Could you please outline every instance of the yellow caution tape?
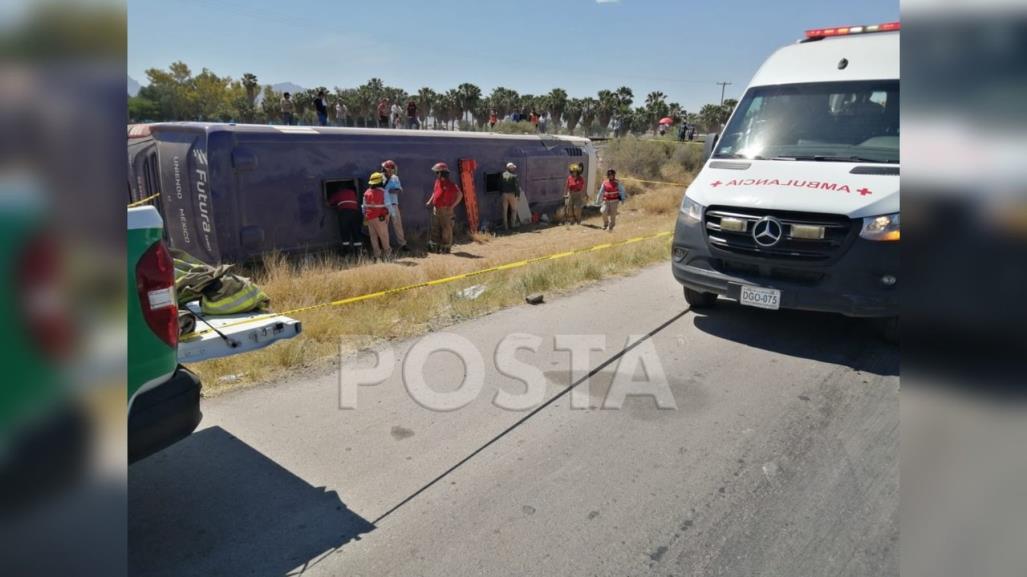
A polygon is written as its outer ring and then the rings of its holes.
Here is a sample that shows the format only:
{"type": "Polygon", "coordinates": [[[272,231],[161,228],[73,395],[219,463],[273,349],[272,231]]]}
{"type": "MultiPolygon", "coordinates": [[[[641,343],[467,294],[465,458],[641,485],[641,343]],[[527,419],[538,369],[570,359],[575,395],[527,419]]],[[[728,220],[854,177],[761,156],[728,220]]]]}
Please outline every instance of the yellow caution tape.
{"type": "MultiPolygon", "coordinates": [[[[446,284],[491,273],[515,269],[541,262],[561,259],[576,255],[604,250],[649,240],[672,236],[672,231],[663,231],[650,235],[630,238],[625,240],[600,244],[592,246],[503,264],[479,270],[393,288],[304,307],[242,319],[235,323],[226,323],[222,328],[266,318],[270,318],[281,315],[288,316],[321,308],[341,306],[384,297],[422,288],[446,284]]],[[[184,343],[199,338],[203,335],[212,332],[209,328],[181,339],[184,343]]]]}
{"type": "Polygon", "coordinates": [[[127,207],[132,208],[130,207],[135,207],[140,206],[158,197],[160,193],[157,193],[144,198],[134,202],[128,204],[127,207]]]}

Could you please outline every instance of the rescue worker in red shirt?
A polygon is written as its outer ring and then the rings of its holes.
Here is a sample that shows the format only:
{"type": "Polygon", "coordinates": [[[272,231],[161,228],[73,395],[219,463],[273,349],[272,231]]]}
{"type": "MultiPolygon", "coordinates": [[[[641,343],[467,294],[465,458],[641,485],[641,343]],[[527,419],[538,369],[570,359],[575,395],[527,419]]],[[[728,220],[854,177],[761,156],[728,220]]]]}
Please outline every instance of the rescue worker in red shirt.
{"type": "Polygon", "coordinates": [[[581,224],[581,220],[583,208],[587,200],[587,193],[585,190],[585,181],[582,176],[583,168],[582,164],[578,163],[569,165],[569,175],[566,180],[565,187],[565,221],[568,225],[573,224],[581,224]]]}
{"type": "Polygon", "coordinates": [[[363,205],[364,217],[369,229],[370,242],[374,259],[388,259],[391,255],[391,251],[389,239],[389,212],[386,200],[386,193],[383,187],[386,181],[384,174],[377,172],[373,172],[368,179],[369,188],[363,194],[363,205]]]}
{"type": "Polygon", "coordinates": [[[349,187],[336,190],[329,197],[328,202],[329,206],[336,210],[339,224],[342,250],[345,255],[358,253],[362,244],[361,217],[361,212],[356,191],[349,187]]]}
{"type": "Polygon", "coordinates": [[[616,178],[616,171],[610,168],[607,172],[607,178],[602,184],[597,192],[596,198],[596,202],[602,205],[601,211],[603,215],[604,230],[612,232],[616,223],[616,218],[620,202],[626,200],[627,195],[623,185],[616,178]]]}
{"type": "Polygon", "coordinates": [[[463,193],[450,178],[450,173],[447,163],[439,162],[432,167],[435,177],[433,193],[426,205],[432,208],[433,214],[429,244],[430,250],[436,250],[441,253],[449,253],[453,242],[454,209],[463,200],[463,193]]]}

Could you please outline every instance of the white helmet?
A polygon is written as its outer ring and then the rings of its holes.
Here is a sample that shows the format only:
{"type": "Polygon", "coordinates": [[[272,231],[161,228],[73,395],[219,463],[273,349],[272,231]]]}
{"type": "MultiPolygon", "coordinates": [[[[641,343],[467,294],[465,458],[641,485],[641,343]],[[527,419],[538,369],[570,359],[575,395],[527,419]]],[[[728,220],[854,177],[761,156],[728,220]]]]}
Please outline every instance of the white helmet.
{"type": "Polygon", "coordinates": [[[506,165],[507,170],[511,171],[515,171],[517,170],[517,166],[513,163],[509,161],[506,165]]]}

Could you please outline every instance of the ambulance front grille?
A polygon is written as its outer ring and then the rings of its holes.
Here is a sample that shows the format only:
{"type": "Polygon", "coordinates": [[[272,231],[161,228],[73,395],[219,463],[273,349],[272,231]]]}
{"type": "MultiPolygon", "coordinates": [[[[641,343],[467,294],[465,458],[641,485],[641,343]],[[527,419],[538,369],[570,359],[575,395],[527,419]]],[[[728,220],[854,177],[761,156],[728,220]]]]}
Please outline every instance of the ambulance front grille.
{"type": "Polygon", "coordinates": [[[857,232],[853,219],[840,215],[768,210],[718,206],[711,206],[706,210],[704,222],[708,243],[713,249],[732,254],[794,262],[826,262],[838,258],[848,247],[857,232]],[[753,235],[754,225],[766,217],[772,217],[782,224],[782,235],[780,241],[769,247],[758,245],[753,235]],[[791,233],[793,225],[800,226],[823,227],[824,234],[822,239],[795,238],[791,233]],[[744,222],[744,230],[726,230],[720,225],[726,217],[744,222]]]}

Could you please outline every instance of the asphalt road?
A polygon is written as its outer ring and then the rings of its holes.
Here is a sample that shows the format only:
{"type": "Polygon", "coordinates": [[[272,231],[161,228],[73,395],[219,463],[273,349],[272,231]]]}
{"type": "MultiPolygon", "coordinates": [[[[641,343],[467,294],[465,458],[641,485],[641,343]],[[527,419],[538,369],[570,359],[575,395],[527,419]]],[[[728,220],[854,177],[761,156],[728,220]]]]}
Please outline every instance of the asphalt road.
{"type": "MultiPolygon", "coordinates": [[[[879,341],[863,322],[828,315],[748,309],[723,300],[710,312],[689,312],[666,264],[536,306],[524,305],[446,329],[468,338],[485,352],[486,388],[463,409],[442,413],[419,406],[406,392],[398,370],[383,384],[359,389],[357,410],[338,409],[339,379],[335,373],[243,391],[204,401],[204,421],[194,436],[129,468],[129,564],[134,575],[438,575],[664,575],[813,576],[898,574],[898,498],[899,353],[879,341]],[[571,374],[569,353],[553,350],[555,334],[600,334],[606,336],[607,350],[591,354],[589,396],[595,408],[602,402],[629,336],[649,335],[678,409],[659,410],[651,397],[630,398],[621,410],[571,409],[568,393],[534,413],[498,409],[491,401],[497,389],[522,390],[493,366],[492,347],[511,331],[542,336],[539,352],[522,351],[517,358],[543,370],[548,382],[547,400],[563,393],[585,374],[571,374]]],[[[463,364],[445,352],[430,357],[426,379],[439,390],[452,389],[463,376],[463,364]]],[[[398,364],[413,342],[395,343],[398,364]]]]}

